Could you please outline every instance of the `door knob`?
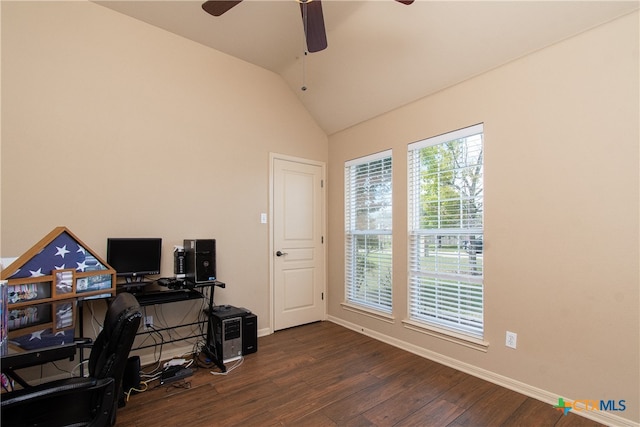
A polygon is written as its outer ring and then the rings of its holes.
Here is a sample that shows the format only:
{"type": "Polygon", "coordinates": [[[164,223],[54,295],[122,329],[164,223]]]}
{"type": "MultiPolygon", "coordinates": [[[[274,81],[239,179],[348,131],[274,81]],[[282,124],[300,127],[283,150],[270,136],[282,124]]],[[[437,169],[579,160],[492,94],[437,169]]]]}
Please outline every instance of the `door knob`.
{"type": "Polygon", "coordinates": [[[281,252],[279,249],[276,253],[276,256],[281,257],[279,256],[287,255],[287,253],[281,252]]]}

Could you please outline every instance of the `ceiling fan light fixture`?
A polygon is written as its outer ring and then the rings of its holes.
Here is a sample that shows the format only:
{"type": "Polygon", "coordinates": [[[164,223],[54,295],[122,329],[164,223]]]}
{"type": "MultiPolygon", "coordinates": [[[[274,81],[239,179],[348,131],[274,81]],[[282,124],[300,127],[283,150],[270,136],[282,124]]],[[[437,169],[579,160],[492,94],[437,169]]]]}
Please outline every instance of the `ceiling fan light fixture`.
{"type": "MultiPolygon", "coordinates": [[[[327,40],[323,14],[321,0],[295,0],[300,5],[307,47],[307,52],[311,53],[320,51],[327,48],[327,40]]],[[[208,13],[216,17],[220,16],[239,4],[243,0],[207,0],[202,5],[202,9],[208,13]]],[[[407,5],[413,4],[414,0],[394,0],[397,2],[407,5]]]]}

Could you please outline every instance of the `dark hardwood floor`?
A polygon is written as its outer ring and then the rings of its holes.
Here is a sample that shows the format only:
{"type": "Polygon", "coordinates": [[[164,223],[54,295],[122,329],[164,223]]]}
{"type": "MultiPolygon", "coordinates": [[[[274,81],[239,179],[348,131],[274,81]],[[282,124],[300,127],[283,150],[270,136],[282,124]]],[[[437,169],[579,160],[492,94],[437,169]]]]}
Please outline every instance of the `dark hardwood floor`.
{"type": "Polygon", "coordinates": [[[329,322],[320,322],[278,332],[259,339],[258,352],[246,356],[242,364],[225,376],[211,375],[212,367],[201,367],[185,382],[181,381],[158,387],[158,380],[150,384],[148,391],[131,396],[125,407],[118,411],[117,426],[176,426],[193,427],[226,426],[456,426],[570,426],[593,427],[601,425],[571,413],[566,416],[549,405],[388,345],[329,322]]]}

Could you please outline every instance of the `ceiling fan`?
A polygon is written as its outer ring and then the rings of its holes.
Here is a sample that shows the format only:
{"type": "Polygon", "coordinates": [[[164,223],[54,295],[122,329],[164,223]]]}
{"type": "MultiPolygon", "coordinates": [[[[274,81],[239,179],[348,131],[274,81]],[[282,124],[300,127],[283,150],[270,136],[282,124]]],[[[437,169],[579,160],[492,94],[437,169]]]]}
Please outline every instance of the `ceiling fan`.
{"type": "MultiPolygon", "coordinates": [[[[327,41],[321,2],[321,0],[296,0],[300,5],[308,52],[317,52],[323,50],[327,47],[327,41]]],[[[207,0],[202,4],[202,8],[208,13],[214,16],[220,16],[241,2],[243,0],[207,0]]],[[[400,3],[410,5],[415,0],[394,0],[400,3]]]]}

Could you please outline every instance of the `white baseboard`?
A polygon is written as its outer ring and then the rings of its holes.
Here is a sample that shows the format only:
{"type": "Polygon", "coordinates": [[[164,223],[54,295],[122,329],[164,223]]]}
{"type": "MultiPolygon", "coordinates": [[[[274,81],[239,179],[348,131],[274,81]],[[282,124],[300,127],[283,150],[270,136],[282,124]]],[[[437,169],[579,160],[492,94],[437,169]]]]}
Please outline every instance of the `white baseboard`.
{"type": "Polygon", "coordinates": [[[257,332],[258,337],[261,337],[269,335],[273,333],[273,330],[270,328],[265,328],[258,330],[258,334],[257,332]]]}
{"type": "MultiPolygon", "coordinates": [[[[557,405],[559,394],[544,390],[499,374],[468,364],[452,358],[383,334],[333,316],[328,316],[327,320],[362,334],[433,361],[450,367],[506,388],[551,405],[557,405]]],[[[629,420],[606,411],[587,411],[572,412],[576,414],[611,427],[640,427],[640,423],[629,420]]],[[[562,396],[567,400],[573,401],[569,396],[562,396]]]]}

